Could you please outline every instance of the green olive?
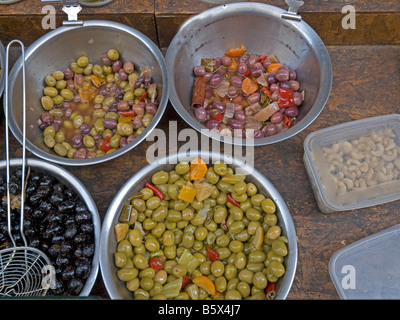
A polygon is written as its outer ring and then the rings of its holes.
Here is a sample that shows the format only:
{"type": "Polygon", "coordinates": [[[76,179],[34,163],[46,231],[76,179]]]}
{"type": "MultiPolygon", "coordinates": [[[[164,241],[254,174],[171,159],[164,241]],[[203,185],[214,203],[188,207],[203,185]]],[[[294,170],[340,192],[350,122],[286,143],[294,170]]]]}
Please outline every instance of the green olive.
{"type": "Polygon", "coordinates": [[[53,135],[52,135],[49,134],[44,136],[44,142],[47,147],[52,148],[55,146],[56,142],[53,135]]]}
{"type": "Polygon", "coordinates": [[[44,88],[43,92],[45,96],[49,96],[49,97],[53,98],[58,95],[58,90],[54,87],[52,87],[48,86],[44,88]]]}
{"type": "Polygon", "coordinates": [[[95,141],[93,137],[88,135],[83,137],[83,143],[87,148],[92,149],[95,145],[95,141]]]}
{"type": "Polygon", "coordinates": [[[142,254],[137,254],[133,257],[132,261],[133,260],[134,265],[136,268],[141,270],[147,268],[148,266],[148,259],[142,254]]]}
{"type": "Polygon", "coordinates": [[[65,79],[64,78],[64,73],[61,71],[54,71],[52,74],[52,75],[56,81],[61,80],[65,79]]]}
{"type": "Polygon", "coordinates": [[[152,183],[156,185],[163,184],[167,183],[169,179],[169,176],[168,172],[164,171],[160,171],[154,174],[153,173],[152,179],[152,183]]]}
{"type": "Polygon", "coordinates": [[[227,174],[227,166],[224,162],[220,161],[217,161],[214,165],[214,169],[215,173],[221,176],[223,176],[227,174]]]}
{"type": "Polygon", "coordinates": [[[89,62],[89,61],[88,57],[84,56],[82,56],[78,58],[76,63],[77,63],[78,66],[84,68],[88,66],[89,62]]]}
{"type": "Polygon", "coordinates": [[[225,299],[228,300],[240,300],[242,299],[242,295],[241,294],[238,290],[232,289],[233,290],[228,290],[225,294],[225,299]]]}
{"type": "Polygon", "coordinates": [[[111,147],[117,149],[119,147],[121,136],[118,134],[116,134],[112,136],[109,143],[111,147]]]}
{"type": "Polygon", "coordinates": [[[222,276],[224,274],[225,268],[224,263],[218,260],[213,262],[212,261],[211,268],[211,273],[216,277],[222,276]]]}
{"type": "Polygon", "coordinates": [[[136,268],[127,267],[123,267],[117,271],[117,275],[120,280],[123,281],[128,281],[132,280],[137,277],[138,271],[136,268]]]}
{"type": "Polygon", "coordinates": [[[119,55],[118,51],[114,49],[110,49],[107,53],[108,58],[113,61],[117,60],[119,59],[119,55]]]}
{"type": "Polygon", "coordinates": [[[54,152],[63,157],[65,157],[67,155],[68,151],[66,147],[60,143],[56,143],[53,148],[54,152]]]}
{"type": "Polygon", "coordinates": [[[56,85],[56,81],[57,81],[53,76],[49,75],[47,76],[46,76],[45,80],[45,84],[48,86],[52,87],[56,85]]]}

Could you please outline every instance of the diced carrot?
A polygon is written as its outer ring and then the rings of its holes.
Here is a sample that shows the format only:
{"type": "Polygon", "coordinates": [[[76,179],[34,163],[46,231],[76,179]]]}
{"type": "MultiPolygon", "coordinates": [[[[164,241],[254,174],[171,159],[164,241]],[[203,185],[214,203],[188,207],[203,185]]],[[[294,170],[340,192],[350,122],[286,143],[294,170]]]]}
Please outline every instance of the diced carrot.
{"type": "Polygon", "coordinates": [[[250,78],[245,78],[242,82],[242,90],[245,94],[249,95],[257,91],[258,90],[258,86],[256,82],[255,82],[250,78]]]}
{"type": "Polygon", "coordinates": [[[240,48],[232,48],[225,52],[225,55],[232,58],[236,58],[242,55],[243,54],[248,50],[242,45],[240,48]]]}
{"type": "Polygon", "coordinates": [[[267,71],[269,73],[274,73],[283,65],[279,63],[273,63],[269,65],[268,64],[267,71]]]}

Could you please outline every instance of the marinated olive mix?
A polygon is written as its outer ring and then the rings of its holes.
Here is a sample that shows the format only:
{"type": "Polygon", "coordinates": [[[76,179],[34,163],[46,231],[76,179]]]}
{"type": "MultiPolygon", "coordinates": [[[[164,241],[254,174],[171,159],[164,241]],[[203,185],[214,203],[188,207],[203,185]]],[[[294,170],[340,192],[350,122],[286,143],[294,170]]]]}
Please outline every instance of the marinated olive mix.
{"type": "Polygon", "coordinates": [[[158,109],[157,92],[157,87],[152,78],[152,67],[143,66],[140,70],[136,70],[134,63],[130,61],[124,62],[116,49],[111,49],[101,57],[99,63],[91,63],[88,57],[84,56],[80,57],[63,71],[55,71],[44,79],[45,86],[41,103],[45,111],[39,120],[39,127],[43,130],[44,144],[60,156],[76,159],[92,158],[113,152],[124,147],[142,133],[151,122],[158,109]]]}
{"type": "Polygon", "coordinates": [[[288,253],[288,239],[284,236],[278,222],[275,202],[260,193],[254,184],[246,181],[245,176],[236,174],[224,162],[217,162],[213,165],[207,166],[202,159],[196,158],[189,163],[180,161],[171,172],[162,171],[156,172],[140,191],[129,198],[129,203],[124,206],[114,230],[117,242],[117,246],[114,258],[118,278],[125,283],[127,289],[132,292],[134,299],[273,299],[275,295],[275,284],[285,273],[284,260],[288,253]]]}
{"type": "Polygon", "coordinates": [[[195,67],[193,71],[195,76],[192,98],[192,105],[195,116],[210,130],[218,130],[219,134],[241,138],[253,137],[255,139],[271,136],[288,129],[296,124],[298,113],[304,99],[304,91],[300,91],[300,84],[297,78],[296,71],[281,63],[273,56],[246,53],[247,49],[243,45],[241,48],[231,49],[226,52],[224,56],[215,58],[202,58],[200,64],[195,67]]]}
{"type": "MultiPolygon", "coordinates": [[[[24,233],[29,246],[43,251],[49,258],[56,272],[56,288],[48,291],[47,295],[78,295],[83,287],[91,271],[95,247],[94,243],[94,228],[92,220],[92,216],[87,207],[79,198],[75,192],[49,175],[39,172],[29,171],[26,187],[26,198],[24,206],[24,233]]],[[[20,226],[21,169],[17,169],[10,176],[10,187],[12,210],[12,233],[17,245],[23,245],[19,230],[20,226]]],[[[0,211],[0,248],[4,249],[12,246],[7,229],[7,191],[6,178],[0,175],[0,196],[1,200],[0,211]]]]}

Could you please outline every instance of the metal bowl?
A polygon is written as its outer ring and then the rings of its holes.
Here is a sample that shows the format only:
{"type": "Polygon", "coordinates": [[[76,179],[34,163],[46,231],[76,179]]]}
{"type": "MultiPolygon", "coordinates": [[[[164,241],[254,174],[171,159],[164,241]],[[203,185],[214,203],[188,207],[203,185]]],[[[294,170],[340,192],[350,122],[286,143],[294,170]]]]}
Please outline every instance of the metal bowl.
{"type": "Polygon", "coordinates": [[[0,40],[0,69],[1,73],[0,78],[0,97],[1,97],[4,90],[5,82],[5,73],[3,73],[8,71],[6,70],[5,69],[5,59],[6,53],[5,55],[5,50],[4,46],[0,40]]]}
{"type": "MultiPolygon", "coordinates": [[[[60,166],[49,163],[39,159],[28,158],[27,161],[27,167],[31,167],[33,170],[51,175],[59,181],[76,192],[76,193],[85,204],[92,215],[92,219],[94,227],[95,243],[95,250],[92,262],[92,266],[90,274],[86,280],[85,284],[80,293],[79,296],[88,296],[90,293],[95,283],[99,268],[100,239],[101,229],[101,222],[97,207],[86,187],[74,176],[69,172],[60,166]]],[[[10,159],[10,168],[15,169],[22,166],[22,159],[10,159]]],[[[7,166],[6,161],[0,161],[0,174],[5,175],[7,166]]]]}
{"type": "Polygon", "coordinates": [[[102,276],[107,292],[112,299],[132,299],[132,292],[128,291],[124,283],[117,278],[117,268],[114,263],[114,254],[116,250],[117,244],[114,231],[114,225],[117,224],[121,212],[124,205],[128,203],[128,198],[142,188],[146,182],[150,181],[152,174],[161,170],[172,171],[178,161],[189,161],[195,157],[199,156],[207,162],[213,163],[218,160],[222,160],[235,170],[239,168],[250,173],[246,180],[254,183],[260,192],[274,200],[276,204],[279,223],[282,229],[282,233],[288,238],[289,242],[288,249],[289,253],[285,260],[286,274],[277,282],[277,294],[276,299],[286,299],[294,279],[297,263],[298,252],[296,234],[295,228],[289,211],[283,199],[276,189],[267,178],[244,162],[226,155],[212,152],[202,152],[197,153],[195,152],[189,154],[183,153],[175,154],[159,160],[144,167],[130,178],[119,191],[111,203],[103,221],[102,227],[100,244],[102,249],[100,255],[100,267],[102,276]]]}
{"type": "Polygon", "coordinates": [[[311,27],[297,15],[291,15],[286,11],[277,7],[265,4],[252,2],[242,2],[223,5],[205,11],[187,20],[181,27],[169,46],[166,55],[167,68],[170,79],[170,101],[181,117],[191,126],[195,129],[214,139],[235,144],[244,144],[245,140],[238,138],[225,137],[209,130],[196,118],[191,107],[192,90],[194,81],[193,68],[200,64],[201,58],[211,58],[221,56],[226,50],[244,45],[250,53],[273,55],[296,71],[301,88],[305,90],[305,100],[299,111],[298,121],[292,128],[272,136],[247,141],[246,144],[256,146],[272,144],[289,138],[300,132],[313,122],[323,109],[330,94],[332,79],[332,69],[329,55],[323,42],[311,27]]]}
{"type": "MultiPolygon", "coordinates": [[[[145,139],[156,126],[164,113],[168,100],[168,83],[164,57],[156,45],[146,36],[140,32],[128,26],[114,22],[93,20],[83,22],[83,26],[64,26],[56,29],[41,37],[26,49],[25,54],[26,67],[27,101],[28,114],[26,131],[27,141],[27,149],[39,157],[59,164],[75,166],[90,165],[104,162],[117,157],[133,149],[145,139]],[[70,159],[59,156],[44,144],[42,130],[38,128],[37,122],[44,110],[41,106],[40,99],[43,93],[43,82],[45,77],[58,69],[62,70],[79,57],[85,55],[92,59],[99,59],[102,54],[112,48],[118,50],[124,60],[133,61],[136,66],[153,66],[153,81],[158,85],[158,97],[159,103],[158,110],[151,123],[136,139],[125,147],[110,154],[92,159],[70,159]]],[[[22,70],[20,57],[10,72],[9,117],[11,131],[18,140],[22,142],[22,70]]]]}

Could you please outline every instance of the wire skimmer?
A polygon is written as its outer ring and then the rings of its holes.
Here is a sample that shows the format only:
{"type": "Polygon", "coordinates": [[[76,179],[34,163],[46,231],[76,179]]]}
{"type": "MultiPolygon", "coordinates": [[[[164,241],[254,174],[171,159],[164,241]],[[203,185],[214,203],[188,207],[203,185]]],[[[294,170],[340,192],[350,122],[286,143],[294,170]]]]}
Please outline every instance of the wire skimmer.
{"type": "Polygon", "coordinates": [[[49,276],[48,272],[51,265],[50,261],[46,255],[41,251],[35,248],[28,246],[24,233],[24,210],[26,174],[26,161],[25,157],[26,143],[25,135],[26,119],[26,101],[25,78],[25,51],[23,43],[18,40],[12,40],[8,45],[6,51],[4,104],[5,108],[5,121],[7,180],[7,223],[8,233],[13,246],[0,251],[0,296],[16,297],[29,296],[42,296],[46,294],[49,288],[49,276]],[[8,117],[9,99],[9,85],[8,76],[10,55],[10,48],[14,43],[18,43],[21,47],[22,78],[23,84],[23,137],[21,191],[20,210],[20,225],[19,229],[24,246],[18,246],[12,235],[11,209],[11,197],[9,184],[10,180],[10,167],[8,117]]]}

